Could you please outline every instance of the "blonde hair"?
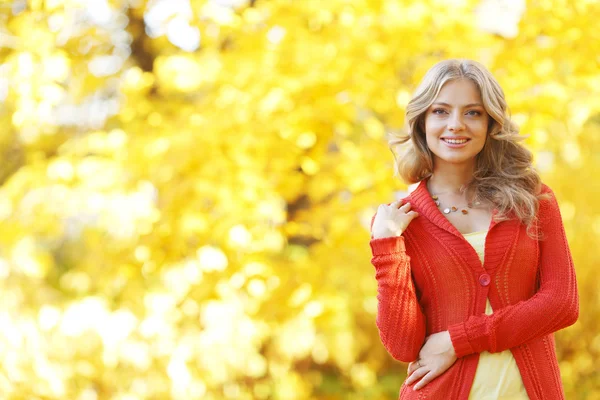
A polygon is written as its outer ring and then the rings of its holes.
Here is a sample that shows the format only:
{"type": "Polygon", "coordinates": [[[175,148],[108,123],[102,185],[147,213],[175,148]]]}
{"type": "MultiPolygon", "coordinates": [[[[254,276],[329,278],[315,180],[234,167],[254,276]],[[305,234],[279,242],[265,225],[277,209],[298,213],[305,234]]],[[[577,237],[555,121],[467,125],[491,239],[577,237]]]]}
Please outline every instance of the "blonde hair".
{"type": "Polygon", "coordinates": [[[406,120],[409,126],[405,134],[389,134],[389,145],[395,157],[397,173],[408,183],[416,183],[431,176],[433,172],[433,156],[426,142],[424,119],[426,112],[437,97],[443,85],[449,81],[460,79],[468,79],[478,87],[485,109],[489,116],[487,137],[483,149],[476,157],[476,165],[472,180],[466,184],[464,188],[470,201],[481,201],[492,205],[497,209],[496,220],[500,221],[515,217],[527,225],[529,234],[534,236],[533,230],[540,199],[541,181],[537,172],[532,167],[532,153],[519,143],[524,137],[520,136],[516,125],[511,121],[508,108],[502,88],[488,70],[481,64],[472,60],[450,59],[435,64],[426,74],[406,108],[406,120]],[[397,150],[404,150],[401,154],[397,154],[397,150]]]}

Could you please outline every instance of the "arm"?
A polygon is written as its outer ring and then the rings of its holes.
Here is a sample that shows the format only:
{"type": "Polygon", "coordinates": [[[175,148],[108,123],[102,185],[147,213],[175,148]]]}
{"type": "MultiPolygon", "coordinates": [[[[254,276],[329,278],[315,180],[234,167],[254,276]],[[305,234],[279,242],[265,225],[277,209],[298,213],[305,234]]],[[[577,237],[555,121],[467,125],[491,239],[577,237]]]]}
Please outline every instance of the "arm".
{"type": "Polygon", "coordinates": [[[452,325],[448,328],[452,343],[459,358],[470,354],[484,351],[499,352],[525,343],[533,339],[541,337],[571,325],[578,319],[579,305],[575,272],[557,202],[551,190],[545,186],[543,192],[551,194],[551,199],[540,200],[539,225],[543,240],[539,240],[540,258],[540,287],[537,293],[529,299],[503,308],[490,315],[471,316],[464,322],[452,325]]]}
{"type": "MultiPolygon", "coordinates": [[[[370,262],[374,265],[376,272],[378,309],[376,321],[382,343],[390,354],[397,360],[405,362],[413,361],[417,358],[425,337],[425,319],[417,299],[410,269],[410,259],[405,250],[404,240],[403,236],[394,236],[375,239],[371,239],[370,244],[373,256],[370,262]]],[[[371,223],[373,225],[374,216],[371,223]]]]}

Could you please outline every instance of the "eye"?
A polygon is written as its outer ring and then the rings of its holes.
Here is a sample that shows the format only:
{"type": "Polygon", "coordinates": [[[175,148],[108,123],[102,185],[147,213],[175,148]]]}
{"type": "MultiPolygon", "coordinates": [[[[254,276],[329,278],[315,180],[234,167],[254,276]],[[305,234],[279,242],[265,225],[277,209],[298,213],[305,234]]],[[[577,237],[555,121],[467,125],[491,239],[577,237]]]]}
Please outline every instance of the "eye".
{"type": "Polygon", "coordinates": [[[437,109],[433,109],[432,112],[434,114],[438,114],[438,115],[442,114],[446,112],[445,110],[440,108],[435,108],[437,109]]]}
{"type": "Polygon", "coordinates": [[[471,110],[466,113],[470,116],[481,116],[482,113],[479,111],[475,110],[471,110]]]}

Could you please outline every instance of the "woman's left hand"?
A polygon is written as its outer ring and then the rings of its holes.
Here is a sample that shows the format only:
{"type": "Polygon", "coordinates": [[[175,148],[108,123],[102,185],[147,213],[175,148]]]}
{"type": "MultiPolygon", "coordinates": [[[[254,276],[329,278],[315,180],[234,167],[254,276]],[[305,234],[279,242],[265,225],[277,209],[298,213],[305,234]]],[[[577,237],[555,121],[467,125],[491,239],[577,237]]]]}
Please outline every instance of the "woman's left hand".
{"type": "Polygon", "coordinates": [[[408,371],[408,378],[405,385],[410,385],[417,381],[419,382],[412,389],[417,390],[422,388],[447,370],[457,359],[448,330],[430,335],[425,339],[425,343],[421,349],[419,355],[419,359],[409,364],[408,371]]]}

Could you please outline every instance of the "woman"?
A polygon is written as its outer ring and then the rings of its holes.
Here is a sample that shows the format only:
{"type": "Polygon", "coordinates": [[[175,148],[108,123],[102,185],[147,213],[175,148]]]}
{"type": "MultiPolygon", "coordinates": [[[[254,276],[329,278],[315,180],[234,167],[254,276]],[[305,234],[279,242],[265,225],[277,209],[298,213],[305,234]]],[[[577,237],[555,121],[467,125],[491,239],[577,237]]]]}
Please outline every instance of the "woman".
{"type": "Polygon", "coordinates": [[[377,324],[383,344],[393,357],[409,364],[408,377],[400,391],[400,399],[530,399],[543,400],[564,399],[554,342],[553,332],[574,324],[578,317],[578,296],[574,269],[556,199],[532,167],[532,154],[519,143],[518,131],[509,118],[503,91],[491,74],[479,63],[467,60],[447,60],[437,64],[429,70],[407,107],[408,134],[391,142],[391,146],[402,144],[409,150],[397,160],[398,172],[406,182],[419,184],[405,199],[380,206],[372,220],[371,245],[378,288],[378,307],[377,324]]]}

